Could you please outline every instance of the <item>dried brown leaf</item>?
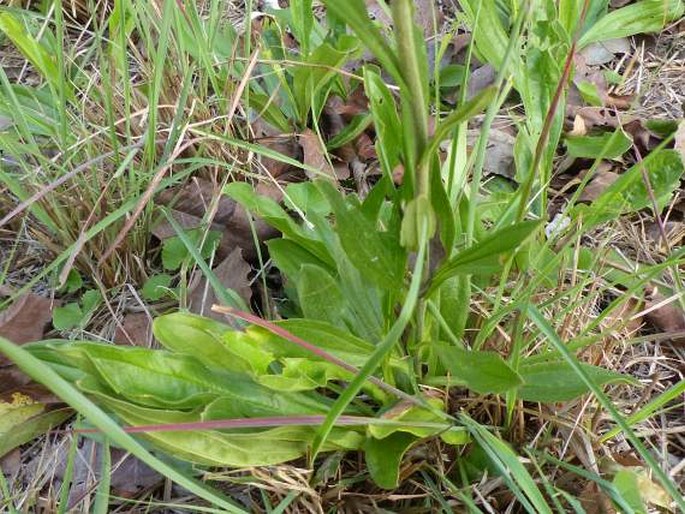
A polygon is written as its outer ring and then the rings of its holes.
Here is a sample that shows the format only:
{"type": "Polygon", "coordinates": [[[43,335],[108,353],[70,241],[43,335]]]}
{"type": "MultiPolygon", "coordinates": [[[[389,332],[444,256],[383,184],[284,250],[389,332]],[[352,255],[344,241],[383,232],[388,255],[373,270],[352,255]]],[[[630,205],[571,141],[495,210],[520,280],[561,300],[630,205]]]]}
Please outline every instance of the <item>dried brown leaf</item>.
{"type": "MultiPolygon", "coordinates": [[[[251,267],[243,258],[241,248],[235,248],[213,271],[223,286],[234,291],[249,305],[252,294],[249,277],[251,267]]],[[[211,311],[211,306],[219,302],[214,291],[205,278],[196,272],[189,287],[188,306],[192,312],[214,318],[226,322],[224,315],[211,311]]]]}
{"type": "Polygon", "coordinates": [[[604,191],[621,176],[611,171],[604,171],[596,174],[594,178],[586,185],[580,196],[579,201],[584,202],[591,202],[598,198],[604,191]]]}
{"type": "MultiPolygon", "coordinates": [[[[516,141],[515,137],[506,131],[498,129],[492,129],[489,134],[485,157],[484,168],[485,173],[499,175],[511,179],[515,178],[514,146],[516,141]]],[[[469,147],[473,148],[476,144],[481,133],[479,130],[469,130],[467,136],[467,140],[469,147]]]]}
{"type": "Polygon", "coordinates": [[[319,174],[309,170],[304,171],[310,179],[319,178],[327,178],[337,183],[337,178],[334,170],[329,160],[326,155],[327,151],[320,138],[315,132],[310,129],[306,129],[299,135],[299,143],[302,148],[304,165],[319,171],[319,174]]]}
{"type": "MultiPolygon", "coordinates": [[[[673,297],[667,298],[659,292],[655,292],[645,303],[645,319],[663,333],[670,334],[681,333],[685,331],[685,313],[679,303],[677,298],[673,297]]],[[[679,338],[679,342],[685,341],[683,338],[679,338]]]]}
{"type": "Polygon", "coordinates": [[[573,129],[569,133],[569,135],[576,136],[585,136],[587,133],[587,129],[586,125],[585,120],[581,115],[576,114],[573,124],[573,129]]]}
{"type": "Polygon", "coordinates": [[[685,164],[685,120],[681,120],[679,124],[676,132],[674,138],[674,149],[678,151],[680,154],[684,164],[685,164]]]}
{"type": "MultiPolygon", "coordinates": [[[[233,200],[223,194],[218,201],[217,210],[210,228],[222,234],[217,256],[220,260],[226,258],[235,247],[242,247],[246,259],[253,261],[257,256],[251,224],[246,211],[233,200]]],[[[217,188],[209,181],[199,179],[188,183],[176,189],[163,192],[158,200],[161,204],[173,206],[172,216],[184,229],[190,229],[202,226],[202,219],[211,203],[213,195],[220,194],[217,188]]],[[[258,193],[272,198],[279,202],[282,198],[282,190],[271,183],[261,183],[255,187],[258,193]]],[[[253,224],[258,240],[263,241],[275,236],[277,232],[259,219],[255,219],[253,224]]],[[[168,222],[163,221],[153,229],[154,235],[161,240],[178,235],[168,222]]]]}
{"type": "Polygon", "coordinates": [[[595,482],[589,481],[583,489],[582,493],[580,495],[580,499],[582,506],[587,514],[617,514],[609,498],[604,494],[600,488],[595,482]]]}
{"type": "Polygon", "coordinates": [[[122,325],[117,325],[113,339],[113,343],[121,345],[128,345],[149,347],[152,341],[152,321],[149,315],[144,312],[138,312],[134,313],[129,313],[125,315],[122,325]]]}
{"type": "MultiPolygon", "coordinates": [[[[7,338],[17,344],[21,344],[42,339],[47,325],[52,320],[52,309],[58,303],[33,293],[26,293],[20,297],[8,308],[0,313],[0,336],[7,338]]],[[[0,363],[4,360],[0,356],[0,363]]]]}

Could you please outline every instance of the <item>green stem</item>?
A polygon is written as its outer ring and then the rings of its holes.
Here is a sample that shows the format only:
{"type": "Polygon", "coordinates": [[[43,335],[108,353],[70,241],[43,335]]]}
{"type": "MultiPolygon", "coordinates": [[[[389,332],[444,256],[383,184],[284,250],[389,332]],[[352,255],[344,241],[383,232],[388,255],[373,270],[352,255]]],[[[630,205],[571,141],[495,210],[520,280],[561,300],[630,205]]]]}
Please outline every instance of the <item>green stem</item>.
{"type": "Polygon", "coordinates": [[[398,53],[402,58],[400,64],[400,72],[409,91],[403,91],[405,102],[411,111],[413,126],[415,156],[417,163],[424,161],[416,170],[416,197],[424,195],[429,199],[430,181],[429,177],[430,163],[421,158],[428,141],[428,93],[426,81],[423,75],[423,67],[419,59],[419,44],[424,43],[418,40],[414,19],[414,2],[410,0],[397,0],[392,3],[393,20],[397,36],[398,53]]]}

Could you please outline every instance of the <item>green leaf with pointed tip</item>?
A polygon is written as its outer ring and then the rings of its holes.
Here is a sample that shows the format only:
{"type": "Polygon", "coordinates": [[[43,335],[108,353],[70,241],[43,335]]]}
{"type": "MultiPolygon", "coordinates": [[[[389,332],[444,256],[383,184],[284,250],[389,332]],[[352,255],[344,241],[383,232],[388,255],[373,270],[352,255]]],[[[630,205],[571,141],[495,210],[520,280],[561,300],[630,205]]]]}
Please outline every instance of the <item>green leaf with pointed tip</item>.
{"type": "Polygon", "coordinates": [[[313,254],[294,241],[287,239],[280,238],[271,240],[266,243],[269,250],[269,254],[275,265],[286,278],[296,283],[301,267],[306,264],[320,267],[324,269],[329,269],[326,264],[313,254]]]}
{"type": "Polygon", "coordinates": [[[680,0],[643,0],[615,10],[604,16],[587,31],[580,39],[577,47],[581,49],[593,42],[604,41],[644,33],[657,32],[670,22],[682,16],[685,11],[685,4],[680,0]]]}
{"type": "Polygon", "coordinates": [[[382,33],[378,30],[369,17],[366,5],[363,0],[322,0],[329,14],[348,24],[357,36],[379,61],[384,69],[393,76],[396,82],[400,83],[402,78],[398,58],[382,33]]]}
{"type": "Polygon", "coordinates": [[[502,268],[501,256],[515,250],[534,234],[541,224],[537,221],[525,221],[493,232],[481,241],[473,246],[458,253],[439,268],[432,279],[430,285],[428,295],[436,291],[443,282],[450,278],[458,275],[473,274],[487,274],[496,272],[502,268]]]}
{"type": "Polygon", "coordinates": [[[352,201],[345,201],[341,195],[332,185],[325,182],[320,182],[319,186],[327,197],[335,214],[335,228],[347,257],[362,276],[383,290],[398,290],[403,286],[406,257],[406,252],[400,244],[399,234],[379,230],[377,221],[367,218],[364,214],[360,205],[352,201]]]}
{"type": "Polygon", "coordinates": [[[589,158],[596,159],[600,158],[613,159],[618,159],[633,146],[632,140],[623,130],[619,129],[614,132],[603,134],[599,136],[567,136],[565,139],[568,155],[575,158],[589,158]]]}
{"type": "Polygon", "coordinates": [[[237,182],[233,182],[224,188],[225,193],[273,227],[282,232],[283,236],[292,240],[324,262],[328,266],[335,267],[335,263],[324,244],[294,221],[283,208],[278,205],[273,199],[257,194],[249,184],[237,182]]]}
{"type": "MultiPolygon", "coordinates": [[[[524,382],[517,392],[517,396],[526,401],[543,402],[547,403],[569,401],[589,392],[589,389],[580,376],[564,360],[554,360],[543,362],[521,363],[518,372],[524,382]]],[[[619,373],[587,364],[581,365],[596,384],[601,385],[617,382],[634,383],[631,378],[619,373]]]]}
{"type": "Polygon", "coordinates": [[[450,371],[453,380],[478,393],[485,394],[495,393],[500,394],[518,387],[523,383],[522,379],[498,354],[491,352],[463,350],[459,348],[440,343],[435,343],[434,348],[443,365],[450,371]]]}
{"type": "Polygon", "coordinates": [[[59,86],[60,76],[59,78],[58,67],[55,61],[54,55],[31,34],[27,31],[25,24],[13,14],[5,11],[0,13],[0,31],[4,33],[21,52],[51,85],[56,88],[59,86]]]}
{"type": "Polygon", "coordinates": [[[575,216],[582,218],[586,230],[610,219],[614,219],[624,214],[637,211],[644,208],[651,207],[651,195],[645,186],[643,178],[642,167],[646,169],[647,175],[659,209],[663,209],[667,205],[678,186],[685,170],[681,155],[675,150],[660,149],[654,151],[638,163],[625,172],[596,198],[591,205],[576,205],[575,210],[575,216]]]}

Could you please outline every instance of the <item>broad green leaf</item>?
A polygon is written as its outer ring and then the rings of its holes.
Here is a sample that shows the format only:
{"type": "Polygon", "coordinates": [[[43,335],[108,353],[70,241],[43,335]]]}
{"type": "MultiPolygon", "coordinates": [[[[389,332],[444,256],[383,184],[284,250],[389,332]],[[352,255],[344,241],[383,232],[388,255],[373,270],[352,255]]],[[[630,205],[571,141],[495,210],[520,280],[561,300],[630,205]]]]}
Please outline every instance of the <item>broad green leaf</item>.
{"type": "Polygon", "coordinates": [[[442,363],[449,371],[453,380],[480,394],[500,394],[520,386],[523,382],[520,376],[497,354],[493,352],[475,351],[470,351],[440,343],[434,343],[434,348],[442,363]]]}
{"type": "Polygon", "coordinates": [[[180,471],[150,454],[148,450],[127,433],[106,413],[68,382],[57,374],[48,364],[44,363],[23,348],[17,346],[5,339],[0,338],[0,352],[6,355],[33,379],[49,387],[53,392],[90,421],[111,440],[140,459],[155,470],[168,477],[192,493],[225,510],[232,513],[242,513],[246,512],[209,487],[180,472],[180,471]]]}
{"type": "Polygon", "coordinates": [[[310,49],[311,34],[314,27],[314,16],[312,8],[312,0],[291,0],[290,5],[291,20],[293,33],[298,43],[303,56],[306,58],[308,56],[310,49]]]}
{"type": "Polygon", "coordinates": [[[343,2],[338,0],[322,0],[329,14],[348,24],[357,36],[379,61],[384,69],[393,76],[396,82],[400,83],[402,78],[400,71],[399,61],[395,53],[383,35],[374,25],[369,17],[365,2],[361,0],[348,0],[343,2]]]}
{"type": "Polygon", "coordinates": [[[335,47],[328,42],[324,42],[313,51],[306,59],[307,66],[298,66],[293,69],[292,91],[299,116],[299,120],[302,125],[307,124],[308,114],[312,108],[316,109],[314,116],[318,116],[318,110],[323,107],[318,95],[323,92],[337,75],[337,69],[341,67],[347,59],[351,57],[359,47],[358,40],[350,36],[344,35],[339,38],[335,47]]]}
{"type": "Polygon", "coordinates": [[[53,309],[52,322],[54,327],[59,330],[69,330],[80,325],[84,318],[84,314],[79,304],[74,301],[63,306],[56,307],[53,309]]]}
{"type": "Polygon", "coordinates": [[[618,159],[633,146],[633,140],[623,131],[619,129],[611,133],[605,133],[599,136],[567,136],[565,139],[568,155],[574,158],[586,158],[597,159],[601,158],[610,159],[618,159]]]}
{"type": "Polygon", "coordinates": [[[522,244],[540,227],[541,223],[537,221],[525,221],[493,232],[481,241],[473,246],[458,253],[452,258],[439,267],[432,279],[427,295],[431,294],[437,290],[441,284],[451,277],[468,274],[485,274],[497,272],[503,266],[499,258],[504,254],[515,250],[522,244]]]}
{"type": "MultiPolygon", "coordinates": [[[[469,25],[475,35],[475,46],[477,52],[484,60],[497,68],[502,66],[504,57],[507,53],[507,48],[509,44],[508,27],[504,26],[497,6],[498,2],[493,1],[469,0],[459,0],[460,5],[464,11],[469,25]]],[[[512,69],[519,69],[520,64],[518,56],[512,63],[512,69]]]]}
{"type": "Polygon", "coordinates": [[[234,330],[229,326],[208,318],[186,313],[174,313],[156,318],[153,324],[153,333],[163,346],[177,353],[190,355],[197,359],[207,366],[232,371],[243,371],[259,373],[264,373],[269,365],[273,360],[273,356],[267,352],[262,351],[244,337],[242,332],[234,330]]]}
{"type": "Polygon", "coordinates": [[[585,102],[592,106],[596,106],[600,107],[604,105],[603,99],[598,87],[594,82],[586,81],[581,81],[576,84],[579,92],[581,96],[585,102]]]}
{"type": "MultiPolygon", "coordinates": [[[[305,319],[291,319],[277,322],[276,325],[286,330],[292,334],[343,360],[349,364],[356,366],[363,364],[374,349],[374,345],[356,337],[348,332],[327,322],[305,319]]],[[[277,357],[295,357],[319,360],[319,356],[314,356],[311,352],[261,327],[252,326],[247,329],[248,337],[262,348],[272,353],[277,357]]]]}
{"type": "Polygon", "coordinates": [[[258,195],[248,183],[234,182],[225,187],[224,192],[247,209],[281,232],[286,237],[291,239],[331,267],[335,265],[328,251],[325,246],[296,223],[291,218],[275,201],[270,198],[258,195]]]}
{"type": "MultiPolygon", "coordinates": [[[[542,402],[546,403],[559,402],[571,400],[589,392],[588,388],[583,380],[565,361],[557,360],[543,362],[521,363],[518,372],[524,382],[517,392],[517,396],[526,401],[542,402]]],[[[619,373],[587,364],[582,364],[583,368],[596,384],[601,385],[614,382],[624,382],[629,383],[634,382],[628,377],[619,373]]]]}
{"type": "Polygon", "coordinates": [[[62,349],[76,351],[86,355],[93,366],[96,378],[110,390],[119,396],[145,406],[160,408],[197,408],[220,396],[233,398],[237,409],[245,416],[269,416],[276,412],[283,414],[305,413],[318,414],[325,410],[325,405],[318,396],[306,394],[277,393],[260,385],[247,375],[207,367],[191,356],[141,348],[122,347],[92,343],[74,343],[69,346],[58,347],[58,351],[62,349]]]}
{"type": "MultiPolygon", "coordinates": [[[[177,270],[185,260],[190,257],[190,253],[184,243],[177,235],[164,241],[162,245],[162,263],[165,269],[170,270],[177,270]]],[[[221,237],[220,231],[210,230],[203,239],[203,231],[200,229],[193,229],[186,233],[196,247],[200,247],[200,241],[203,243],[200,249],[200,253],[203,258],[209,257],[218,244],[221,237]]]]}
{"type": "Polygon", "coordinates": [[[399,484],[399,467],[404,456],[411,446],[417,442],[417,437],[407,433],[399,432],[391,435],[381,440],[371,437],[367,439],[363,447],[365,454],[365,459],[369,473],[374,482],[380,487],[387,489],[395,489],[399,484]]]}
{"type": "MultiPolygon", "coordinates": [[[[141,437],[171,455],[197,464],[215,466],[234,466],[238,467],[277,464],[300,457],[305,453],[307,448],[306,431],[296,427],[285,427],[256,432],[256,431],[228,434],[222,431],[212,430],[172,431],[157,431],[144,433],[141,437]]],[[[189,423],[203,421],[199,411],[188,412],[155,409],[143,407],[127,402],[106,394],[91,384],[85,384],[85,390],[108,410],[112,411],[127,424],[133,426],[137,425],[189,423]]]]}
{"type": "Polygon", "coordinates": [[[325,197],[313,182],[302,182],[288,185],[285,191],[285,203],[287,207],[291,208],[295,207],[306,214],[315,213],[321,216],[327,216],[331,211],[330,205],[325,197]]]}
{"type": "Polygon", "coordinates": [[[147,300],[152,301],[157,301],[167,294],[172,280],[171,276],[167,274],[154,274],[144,284],[141,290],[142,297],[147,300]]]}
{"type": "Polygon", "coordinates": [[[400,245],[398,234],[391,233],[379,230],[376,221],[366,217],[363,213],[360,205],[344,200],[338,191],[331,185],[325,182],[320,182],[319,186],[327,197],[335,213],[335,228],[347,257],[360,273],[364,277],[378,287],[385,290],[398,290],[403,286],[406,257],[406,252],[400,245]]]}
{"type": "Polygon", "coordinates": [[[325,270],[320,267],[305,263],[300,269],[296,283],[300,306],[305,318],[324,321],[343,328],[346,304],[337,281],[325,270]]]}
{"type": "MultiPolygon", "coordinates": [[[[368,432],[373,438],[381,440],[399,432],[409,433],[417,437],[423,438],[438,435],[449,444],[459,445],[468,443],[470,439],[467,432],[463,427],[446,425],[445,419],[426,409],[406,402],[400,402],[382,414],[382,419],[394,421],[398,424],[373,424],[368,426],[368,432]]],[[[427,403],[433,406],[437,411],[441,411],[445,408],[442,401],[430,398],[427,403]]]]}
{"type": "Polygon", "coordinates": [[[296,281],[301,267],[305,264],[316,266],[327,269],[327,265],[316,256],[293,240],[279,238],[270,240],[266,243],[269,250],[269,254],[275,265],[286,278],[291,281],[296,281]]]}
{"type": "Polygon", "coordinates": [[[577,216],[582,216],[586,228],[594,226],[607,220],[617,218],[621,215],[630,212],[634,212],[651,206],[651,199],[643,181],[642,166],[646,168],[647,174],[659,208],[662,209],[667,205],[676,189],[685,170],[681,156],[676,150],[655,150],[641,161],[625,172],[614,182],[589,206],[580,205],[575,208],[577,216]]]}
{"type": "Polygon", "coordinates": [[[646,503],[641,496],[640,486],[638,476],[633,470],[625,468],[618,471],[613,478],[612,482],[616,489],[616,491],[622,498],[633,510],[634,514],[647,514],[646,503]]]}
{"type": "Polygon", "coordinates": [[[604,16],[587,31],[580,39],[578,43],[579,50],[591,43],[629,36],[642,33],[657,32],[670,22],[682,16],[685,11],[685,4],[680,0],[644,0],[615,10],[604,16]]]}
{"type": "MultiPolygon", "coordinates": [[[[556,89],[562,73],[561,66],[555,58],[550,50],[543,50],[533,47],[529,47],[526,51],[525,68],[521,82],[526,85],[519,90],[523,98],[527,121],[528,125],[532,127],[531,132],[535,134],[540,134],[547,114],[551,106],[556,89]]],[[[563,113],[557,113],[558,117],[563,117],[563,113]]]]}

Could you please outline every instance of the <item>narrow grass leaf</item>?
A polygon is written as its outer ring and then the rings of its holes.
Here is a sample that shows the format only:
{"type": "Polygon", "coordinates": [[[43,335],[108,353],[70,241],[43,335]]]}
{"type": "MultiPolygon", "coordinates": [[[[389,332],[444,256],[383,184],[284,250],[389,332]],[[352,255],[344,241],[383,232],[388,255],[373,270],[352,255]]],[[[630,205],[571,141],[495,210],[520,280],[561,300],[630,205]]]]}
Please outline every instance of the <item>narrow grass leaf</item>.
{"type": "Polygon", "coordinates": [[[522,464],[518,455],[504,442],[492,434],[484,427],[465,415],[460,415],[459,419],[468,430],[476,441],[485,452],[511,490],[527,511],[532,514],[552,514],[552,510],[547,504],[542,493],[526,468],[522,464]]]}
{"type": "Polygon", "coordinates": [[[645,462],[650,468],[661,484],[681,510],[685,512],[685,500],[679,490],[654,457],[632,430],[626,420],[618,411],[612,402],[595,382],[565,345],[554,329],[540,311],[532,305],[528,304],[527,315],[538,327],[568,364],[583,381],[596,397],[598,401],[611,416],[645,462]]]}

